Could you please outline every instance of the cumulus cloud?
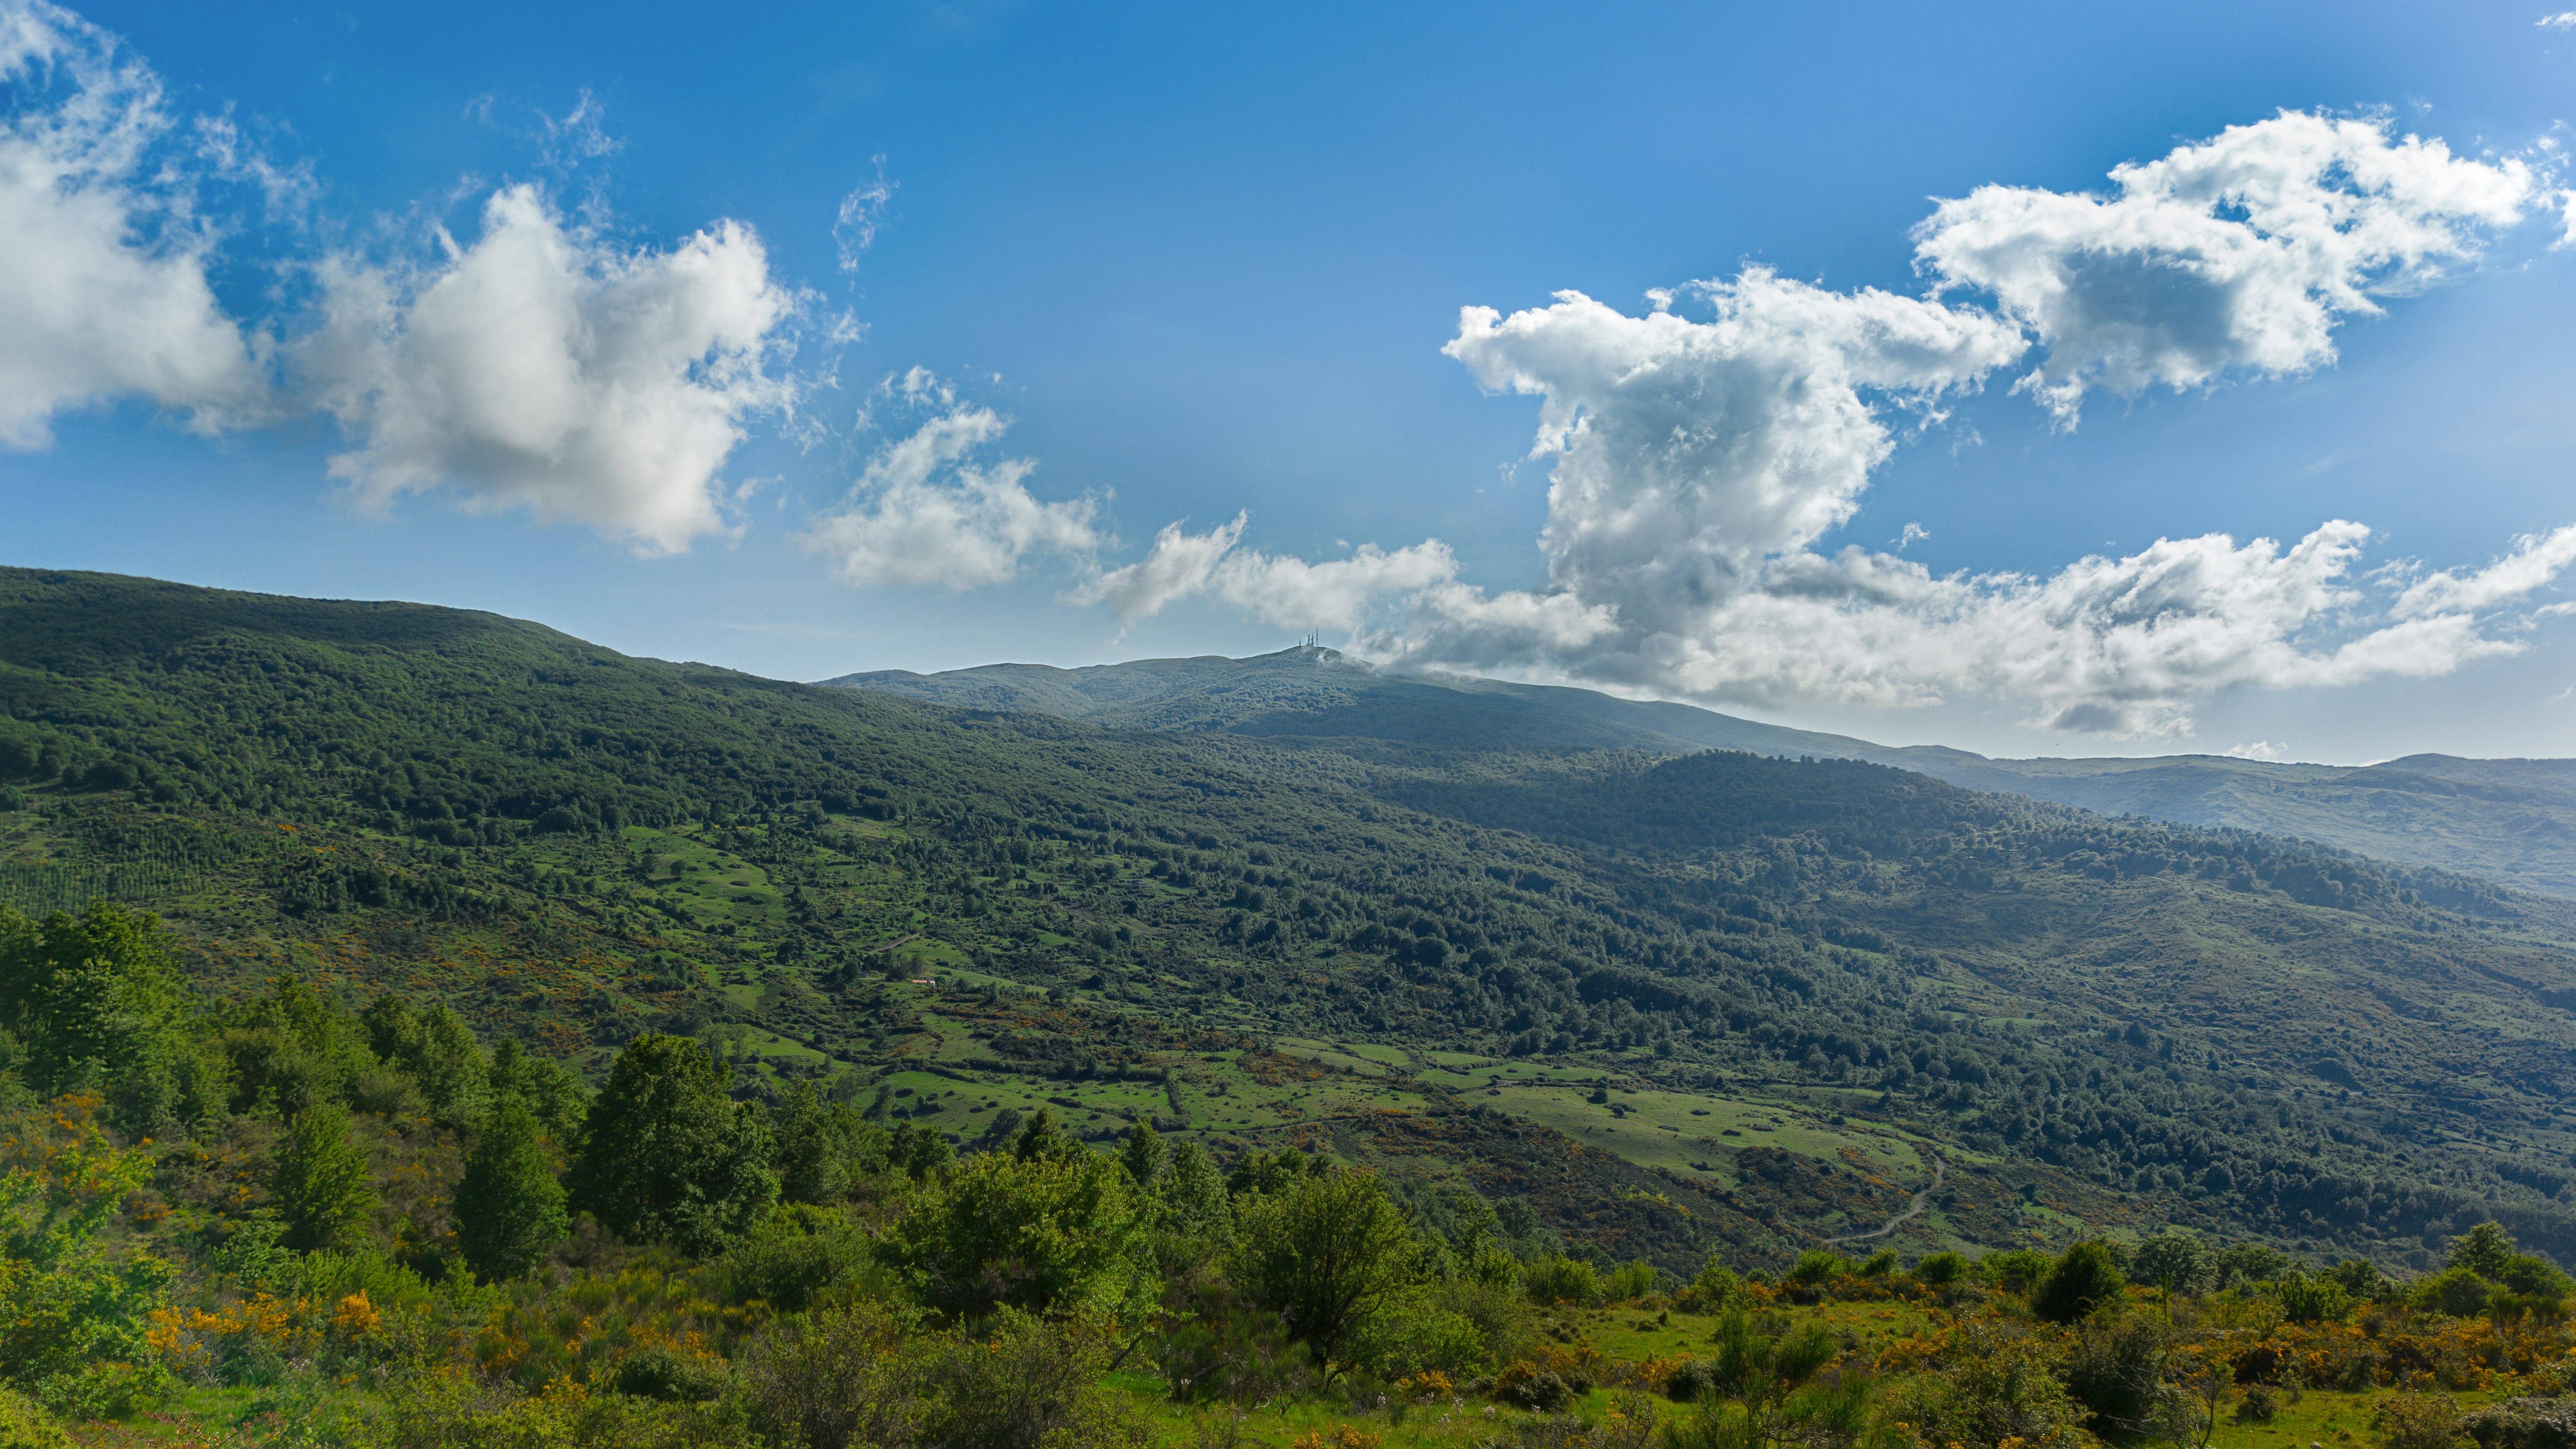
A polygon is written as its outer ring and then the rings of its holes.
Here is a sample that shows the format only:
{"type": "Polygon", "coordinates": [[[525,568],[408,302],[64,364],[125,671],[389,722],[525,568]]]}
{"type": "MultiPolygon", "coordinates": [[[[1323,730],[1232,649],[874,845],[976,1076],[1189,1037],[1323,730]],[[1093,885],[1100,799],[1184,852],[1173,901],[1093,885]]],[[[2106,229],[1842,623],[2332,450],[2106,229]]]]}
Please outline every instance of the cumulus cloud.
{"type": "Polygon", "coordinates": [[[2576,560],[2576,528],[2524,541],[2485,569],[2356,580],[2368,528],[2336,519],[2289,545],[2220,535],[2161,540],[2132,556],[2083,558],[2053,573],[1936,574],[1891,552],[1821,551],[1906,431],[1937,425],[1950,399],[2040,351],[2021,383],[2070,426],[2085,390],[2204,385],[2232,371],[2271,376],[2331,362],[2337,323],[2473,260],[2485,235],[2520,218],[2539,194],[2525,165],[2454,158],[2440,141],[2392,137],[2384,121],[2285,114],[2114,172],[2108,198],[1993,186],[1941,205],[1914,235],[1930,296],[1830,291],[1753,268],[1734,281],[1649,294],[1650,311],[1633,316],[1573,292],[1511,316],[1471,306],[1447,349],[1485,388],[1540,398],[1534,457],[1550,460],[1545,588],[1495,593],[1444,576],[1405,599],[1399,620],[1365,627],[1356,646],[1398,667],[1512,672],[1706,700],[1785,707],[1912,707],[1963,694],[2022,700],[2035,726],[2128,736],[2186,732],[2195,701],[2236,686],[2338,685],[2382,675],[2434,676],[2519,647],[2529,599],[2576,560]]]}
{"type": "Polygon", "coordinates": [[[2286,112],[2148,162],[2123,164],[2112,172],[2113,194],[2097,196],[1995,185],[1943,203],[1915,231],[1917,261],[1945,287],[1982,290],[2048,346],[2047,361],[2020,381],[2070,426],[2089,387],[2131,396],[2152,385],[2200,387],[2231,369],[2284,375],[2332,361],[2338,320],[2379,310],[2375,298],[2418,290],[2477,253],[2483,233],[2518,221],[2535,194],[2535,174],[2520,160],[2489,162],[2453,156],[2440,139],[2393,138],[2386,120],[2286,112]]]}
{"type": "Polygon", "coordinates": [[[747,226],[723,221],[667,250],[625,250],[561,217],[533,185],[512,185],[492,194],[483,210],[481,234],[468,246],[439,231],[442,257],[429,265],[381,266],[343,255],[323,264],[320,325],[294,348],[299,373],[357,446],[332,458],[330,471],[367,504],[444,486],[471,509],[525,508],[544,519],[570,519],[631,540],[641,553],[673,553],[722,528],[719,470],[745,434],[745,415],[790,408],[795,389],[765,369],[797,299],[771,279],[766,250],[747,226]]]}
{"type": "Polygon", "coordinates": [[[1205,595],[1246,611],[1276,627],[1349,631],[1358,628],[1379,600],[1429,587],[1453,578],[1458,564],[1448,547],[1436,539],[1390,551],[1365,543],[1348,558],[1311,564],[1295,558],[1235,549],[1247,519],[1243,514],[1200,535],[1187,533],[1179,522],[1163,527],[1144,560],[1100,575],[1074,593],[1078,602],[1107,604],[1129,625],[1181,600],[1205,595]]]}
{"type": "Polygon", "coordinates": [[[1026,458],[977,463],[972,455],[1005,433],[1010,423],[991,408],[962,403],[952,388],[918,367],[884,389],[896,405],[930,413],[912,432],[877,451],[843,507],[820,514],[802,542],[829,559],[838,578],[854,587],[935,585],[955,592],[1009,582],[1031,555],[1054,554],[1086,558],[1100,546],[1094,499],[1042,502],[1024,487],[1036,464],[1026,458]]]}
{"type": "Polygon", "coordinates": [[[2016,327],[1983,313],[1878,291],[1835,293],[1755,269],[1735,282],[1698,285],[1713,315],[1698,321],[1664,309],[1633,317],[1575,292],[1560,293],[1553,305],[1504,317],[1490,308],[1464,308],[1458,336],[1444,348],[1488,388],[1542,398],[1534,456],[1555,459],[1543,540],[1556,587],[1617,610],[1632,627],[1680,627],[1711,599],[1742,589],[1772,555],[1802,547],[1851,518],[1873,469],[1894,447],[1889,427],[1870,394],[1925,408],[2022,355],[2028,344],[2016,327]]]}
{"type": "Polygon", "coordinates": [[[0,445],[31,449],[49,444],[51,420],[64,410],[135,395],[187,416],[189,427],[209,432],[257,414],[266,388],[258,343],[225,314],[207,277],[217,232],[196,214],[185,170],[171,164],[174,150],[187,144],[167,113],[161,81],[104,31],[42,0],[0,2],[0,81],[7,103],[0,115],[0,339],[0,445]]]}

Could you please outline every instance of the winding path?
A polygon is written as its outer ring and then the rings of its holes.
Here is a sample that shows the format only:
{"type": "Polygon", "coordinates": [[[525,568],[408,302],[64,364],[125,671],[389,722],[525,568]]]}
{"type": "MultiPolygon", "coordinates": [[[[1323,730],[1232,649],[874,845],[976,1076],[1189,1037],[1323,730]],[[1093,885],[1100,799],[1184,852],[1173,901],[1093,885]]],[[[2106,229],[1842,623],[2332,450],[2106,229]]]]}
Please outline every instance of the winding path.
{"type": "Polygon", "coordinates": [[[1902,1224],[1922,1215],[1931,1195],[1942,1187],[1946,1176],[1946,1162],[1940,1155],[1927,1149],[1934,1169],[1934,1177],[1929,1187],[1913,1195],[1910,1205],[1904,1212],[1891,1218],[1879,1228],[1861,1233],[1821,1240],[1828,1244],[1849,1243],[1887,1236],[1902,1224]]]}

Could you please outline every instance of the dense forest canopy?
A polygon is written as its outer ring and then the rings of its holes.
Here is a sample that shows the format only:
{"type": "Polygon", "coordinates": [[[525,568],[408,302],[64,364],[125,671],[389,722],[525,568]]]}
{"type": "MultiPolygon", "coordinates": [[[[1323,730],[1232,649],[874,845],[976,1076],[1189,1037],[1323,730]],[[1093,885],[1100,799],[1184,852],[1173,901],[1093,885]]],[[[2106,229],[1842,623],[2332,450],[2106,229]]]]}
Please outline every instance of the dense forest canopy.
{"type": "Polygon", "coordinates": [[[105,577],[12,572],[0,581],[0,764],[16,804],[5,882],[31,906],[70,903],[87,881],[167,904],[207,989],[240,992],[274,961],[328,960],[313,944],[355,932],[369,947],[343,988],[412,983],[474,939],[496,970],[439,973],[434,988],[490,1030],[573,1054],[586,1070],[643,1027],[801,1024],[843,1073],[876,1071],[940,1039],[919,1030],[922,1000],[874,970],[894,936],[990,980],[1055,992],[1077,1028],[998,1041],[1034,1063],[1097,1061],[1138,1025],[1328,1037],[1570,1063],[1673,1087],[1804,1086],[1967,1146],[2266,1231],[2400,1256],[2464,1211],[2506,1214],[2555,1244],[2569,1172],[2557,1116],[2574,1018],[2551,1000],[2576,985],[2551,911],[2473,883],[2265,837],[2092,816],[1845,760],[1445,751],[1399,742],[1108,731],[1031,715],[982,715],[614,655],[529,624],[433,608],[266,599],[105,577]],[[739,860],[761,881],[708,894],[710,869],[739,860]]]}
{"type": "MultiPolygon", "coordinates": [[[[236,1242],[250,1211],[285,1212],[281,1252],[368,1240],[425,1283],[529,1272],[596,1234],[712,1263],[761,1233],[776,1202],[880,1205],[866,1254],[925,1306],[980,1321],[1011,1302],[940,1298],[956,1223],[903,1222],[904,1182],[1101,1204],[1121,1189],[1091,1164],[1144,1139],[1187,1150],[1188,1197],[1152,1209],[1201,1226],[1286,1199],[1280,1153],[1368,1192],[1305,1206],[1364,1226],[1381,1196],[1403,1242],[1438,1246],[1404,1284],[1635,1269],[1668,1288],[1719,1258],[1776,1275],[1831,1239],[1877,1230],[1903,1253],[2004,1253],[2175,1229],[2403,1277],[2436,1271],[2456,1238],[2487,1222],[2560,1262],[2576,1258],[2576,1174],[2566,1113],[2576,985],[2564,908],[2468,879],[2260,834],[2095,815],[1849,759],[1526,748],[1522,742],[1110,728],[1046,715],[965,709],[616,655],[530,624],[428,607],[272,599],[102,576],[0,571],[0,902],[18,911],[5,1001],[9,1079],[36,1098],[90,1092],[104,1152],[149,1136],[255,1165],[262,1192],[191,1199],[202,1242],[236,1242]],[[392,1155],[440,1190],[344,1196],[392,1155]],[[98,951],[147,962],[131,980],[83,975],[98,951]],[[599,1144],[646,1140],[678,1156],[610,1162],[599,1144]],[[471,1200],[535,1236],[462,1221],[471,1200]],[[1006,1159],[1046,1178],[978,1186],[1006,1159]]],[[[1133,1306],[1111,1265],[1143,1261],[1124,1240],[1079,1250],[1082,1301],[1133,1306]]],[[[1297,1298],[1247,1258],[1225,1280],[1275,1310],[1297,1298]]]]}

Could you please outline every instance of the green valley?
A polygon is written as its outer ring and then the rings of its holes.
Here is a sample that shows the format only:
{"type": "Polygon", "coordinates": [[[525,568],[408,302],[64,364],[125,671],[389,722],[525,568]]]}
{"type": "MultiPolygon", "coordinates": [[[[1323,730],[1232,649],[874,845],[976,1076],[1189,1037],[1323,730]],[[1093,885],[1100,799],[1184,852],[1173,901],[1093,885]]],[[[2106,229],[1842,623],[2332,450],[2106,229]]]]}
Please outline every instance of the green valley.
{"type": "MultiPolygon", "coordinates": [[[[2428,1275],[2482,1222],[2561,1260],[2576,1256],[2576,1114],[2566,1105],[2576,1033],[2576,916],[2552,898],[2274,836],[2088,813],[1858,760],[1483,732],[1469,719],[1377,733],[1102,723],[624,657],[529,624],[425,607],[283,600],[99,576],[8,571],[0,581],[0,897],[30,920],[98,900],[155,914],[234,1096],[152,1129],[253,1186],[210,1195],[154,1161],[194,1254],[239,1238],[317,1111],[341,1101],[376,1163],[418,1189],[376,1191],[371,1241],[421,1284],[462,1283],[459,1164],[493,1128],[443,1108],[394,1027],[292,1028],[383,1040],[317,1099],[257,1092],[266,1025],[444,1010],[469,1039],[560,1069],[545,1150],[570,1163],[613,1146],[565,1094],[616,1093],[636,1051],[697,1053],[774,1158],[767,1181],[802,1181],[790,1143],[845,1132],[848,1222],[895,1273],[912,1181],[1187,1147],[1252,1210],[1333,1163],[1458,1265],[1491,1248],[1514,1274],[1639,1274],[1618,1299],[1669,1297],[1717,1261],[1773,1280],[1835,1244],[1991,1260],[2171,1235],[2257,1246],[2308,1272],[2345,1260],[2403,1280],[2428,1275]]],[[[559,1250],[566,1279],[629,1261],[605,1218],[559,1250]]],[[[693,1260],[743,1273],[744,1231],[700,1224],[693,1260]]],[[[148,1112],[109,1091],[108,1127],[138,1133],[148,1112]]],[[[43,1052],[12,1042],[13,1073],[42,1072],[43,1052]]]]}

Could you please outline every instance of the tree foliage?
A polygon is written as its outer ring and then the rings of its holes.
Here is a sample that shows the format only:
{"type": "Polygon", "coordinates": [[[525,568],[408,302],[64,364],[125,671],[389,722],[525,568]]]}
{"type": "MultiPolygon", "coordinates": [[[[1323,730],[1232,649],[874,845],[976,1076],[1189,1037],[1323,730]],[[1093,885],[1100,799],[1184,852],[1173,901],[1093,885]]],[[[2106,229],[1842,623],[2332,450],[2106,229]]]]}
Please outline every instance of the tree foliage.
{"type": "Polygon", "coordinates": [[[1233,1279],[1257,1301],[1281,1314],[1291,1331],[1328,1368],[1345,1361],[1353,1335],[1382,1305],[1423,1274],[1419,1245],[1374,1173],[1332,1171],[1291,1177],[1276,1192],[1256,1192],[1240,1207],[1236,1246],[1229,1264],[1233,1279]]]}
{"type": "Polygon", "coordinates": [[[1038,1314],[1097,1313],[1122,1316],[1151,1303],[1144,1207],[1124,1168],[1114,1159],[1078,1149],[1062,1153],[982,1153],[927,1183],[907,1211],[888,1229],[880,1256],[909,1277],[924,1304],[972,1319],[1005,1308],[1038,1314]]]}
{"type": "Polygon", "coordinates": [[[570,1204],[623,1235],[645,1242],[666,1243],[694,1252],[714,1252],[740,1239],[776,1199],[779,1185],[770,1165],[770,1143],[759,1119],[730,1098],[727,1075],[703,1045],[687,1038],[648,1033],[624,1047],[586,1117],[582,1147],[569,1175],[570,1204]]]}
{"type": "Polygon", "coordinates": [[[528,1273],[569,1231],[565,1189],[558,1179],[537,1118],[516,1095],[502,1095],[481,1125],[458,1188],[455,1205],[459,1251],[469,1266],[486,1279],[510,1278],[528,1273]]]}

